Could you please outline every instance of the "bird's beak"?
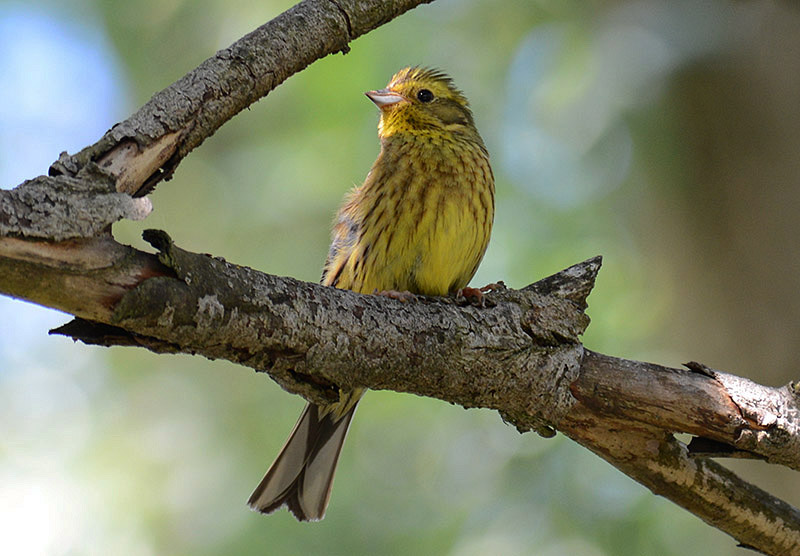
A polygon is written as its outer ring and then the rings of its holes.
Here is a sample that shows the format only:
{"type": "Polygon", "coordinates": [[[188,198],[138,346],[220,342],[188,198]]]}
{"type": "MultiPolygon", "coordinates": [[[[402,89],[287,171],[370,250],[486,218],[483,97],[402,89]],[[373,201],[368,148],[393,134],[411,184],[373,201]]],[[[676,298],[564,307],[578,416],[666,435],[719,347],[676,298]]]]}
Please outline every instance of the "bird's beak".
{"type": "Polygon", "coordinates": [[[366,92],[365,95],[381,109],[395,104],[404,100],[404,97],[387,89],[382,89],[380,90],[375,90],[366,92]]]}

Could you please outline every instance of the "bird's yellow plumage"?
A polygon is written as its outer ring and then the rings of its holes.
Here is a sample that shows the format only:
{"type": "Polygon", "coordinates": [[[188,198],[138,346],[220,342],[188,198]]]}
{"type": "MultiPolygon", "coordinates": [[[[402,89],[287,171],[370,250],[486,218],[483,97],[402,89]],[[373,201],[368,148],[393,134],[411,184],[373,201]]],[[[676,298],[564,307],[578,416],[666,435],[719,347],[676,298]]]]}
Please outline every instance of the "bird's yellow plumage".
{"type": "Polygon", "coordinates": [[[430,295],[444,295],[465,286],[475,272],[488,243],[494,212],[494,182],[486,149],[475,127],[465,98],[442,73],[417,68],[408,68],[396,74],[385,90],[404,99],[383,107],[379,127],[382,149],[363,185],[351,192],[340,210],[334,229],[332,246],[322,280],[324,284],[366,293],[376,290],[401,290],[430,295]],[[416,96],[425,89],[432,94],[432,100],[423,103],[416,96]]]}
{"type": "MultiPolygon", "coordinates": [[[[321,283],[362,293],[401,291],[429,295],[445,295],[465,287],[476,271],[489,241],[494,212],[494,182],[486,148],[476,129],[466,98],[441,71],[413,67],[397,72],[385,89],[366,93],[382,111],[378,130],[382,148],[363,185],[349,192],[334,223],[331,245],[321,283]]],[[[323,518],[338,457],[350,421],[363,390],[342,393],[338,402],[327,406],[308,405],[279,456],[249,500],[252,507],[268,514],[285,503],[298,520],[323,518]]]]}

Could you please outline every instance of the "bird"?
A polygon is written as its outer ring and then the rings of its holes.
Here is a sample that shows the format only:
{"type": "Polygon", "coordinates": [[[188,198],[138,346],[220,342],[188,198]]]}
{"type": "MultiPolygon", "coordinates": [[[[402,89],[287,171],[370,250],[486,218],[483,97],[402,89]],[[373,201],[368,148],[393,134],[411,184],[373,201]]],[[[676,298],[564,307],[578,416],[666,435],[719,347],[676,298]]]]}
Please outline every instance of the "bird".
{"type": "MultiPolygon", "coordinates": [[[[346,196],[333,223],[331,246],[323,269],[321,284],[367,294],[376,293],[404,301],[417,295],[442,296],[464,291],[475,273],[487,248],[494,219],[494,178],[485,144],[478,132],[467,99],[447,74],[435,69],[411,65],[396,73],[385,88],[364,93],[379,109],[380,152],[362,184],[352,189],[346,196]]],[[[298,521],[318,521],[324,517],[330,497],[336,467],[351,420],[365,388],[340,392],[338,401],[325,405],[307,404],[283,448],[247,503],[254,510],[269,514],[285,505],[298,521]]]]}

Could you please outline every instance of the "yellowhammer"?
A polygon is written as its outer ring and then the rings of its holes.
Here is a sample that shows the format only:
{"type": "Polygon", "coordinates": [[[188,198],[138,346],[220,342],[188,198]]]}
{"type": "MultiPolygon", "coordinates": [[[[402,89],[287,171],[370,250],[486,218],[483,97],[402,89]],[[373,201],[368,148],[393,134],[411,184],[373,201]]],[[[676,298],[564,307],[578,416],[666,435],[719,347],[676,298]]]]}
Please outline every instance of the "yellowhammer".
{"type": "MultiPolygon", "coordinates": [[[[430,295],[443,295],[463,289],[475,273],[488,244],[494,216],[494,181],[486,148],[476,128],[466,98],[443,72],[411,66],[396,73],[386,88],[365,93],[380,109],[379,135],[382,148],[363,185],[350,191],[336,217],[329,254],[323,270],[322,284],[368,294],[377,291],[396,296],[399,291],[430,295]]],[[[323,406],[308,403],[276,460],[250,498],[250,507],[267,514],[285,505],[299,521],[323,519],[327,506],[338,459],[352,416],[365,389],[341,392],[339,402],[323,406]]]]}

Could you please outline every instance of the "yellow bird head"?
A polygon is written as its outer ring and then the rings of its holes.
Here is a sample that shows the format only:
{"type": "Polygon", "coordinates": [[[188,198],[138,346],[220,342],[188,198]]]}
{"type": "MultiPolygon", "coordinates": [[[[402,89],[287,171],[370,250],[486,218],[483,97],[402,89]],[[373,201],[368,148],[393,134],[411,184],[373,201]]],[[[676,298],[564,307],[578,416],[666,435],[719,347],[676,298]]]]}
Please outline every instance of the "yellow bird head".
{"type": "Polygon", "coordinates": [[[386,88],[364,93],[381,109],[381,117],[379,125],[379,135],[382,139],[397,134],[428,135],[454,134],[481,143],[466,97],[455,86],[450,77],[438,70],[416,67],[409,67],[401,70],[393,76],[386,88]]]}

